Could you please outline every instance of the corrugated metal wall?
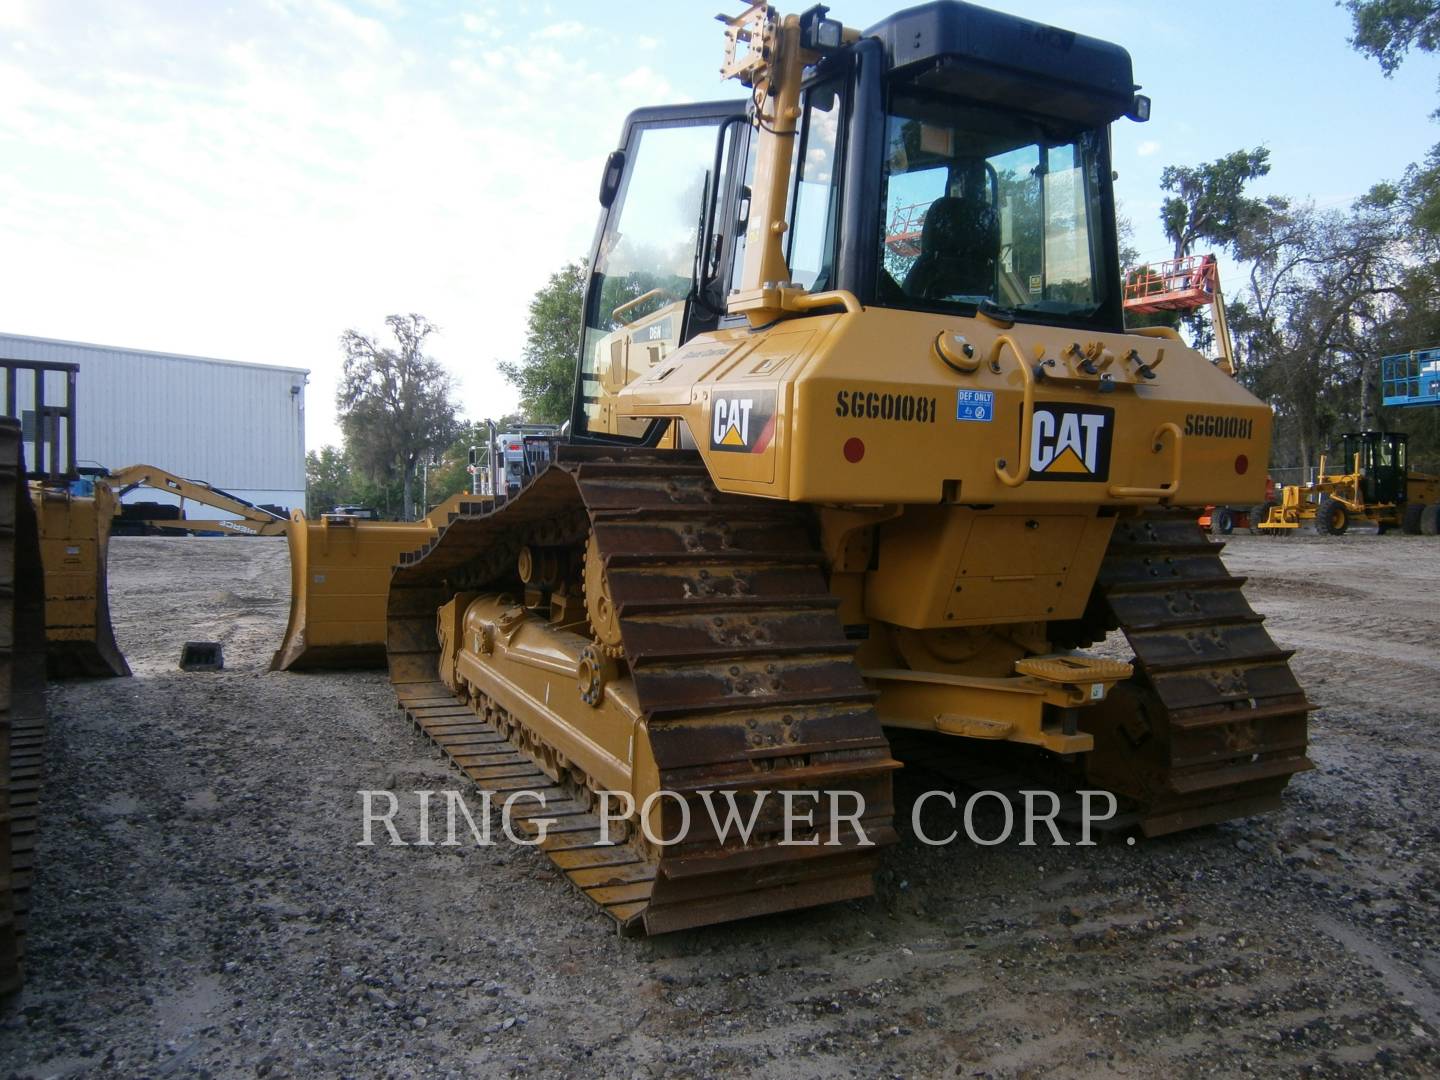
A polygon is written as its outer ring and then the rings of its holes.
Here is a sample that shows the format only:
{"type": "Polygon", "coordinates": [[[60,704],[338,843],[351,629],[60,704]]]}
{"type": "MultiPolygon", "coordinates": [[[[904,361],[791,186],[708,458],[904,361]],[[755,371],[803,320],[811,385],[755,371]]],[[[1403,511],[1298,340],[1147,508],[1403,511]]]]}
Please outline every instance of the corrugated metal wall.
{"type": "MultiPolygon", "coordinates": [[[[77,456],[81,464],[98,464],[111,469],[139,463],[150,464],[227,490],[250,500],[303,508],[305,487],[304,396],[306,369],[234,362],[4,334],[0,332],[0,358],[67,362],[80,364],[77,393],[77,456]]],[[[137,491],[133,498],[156,498],[137,491]]]]}

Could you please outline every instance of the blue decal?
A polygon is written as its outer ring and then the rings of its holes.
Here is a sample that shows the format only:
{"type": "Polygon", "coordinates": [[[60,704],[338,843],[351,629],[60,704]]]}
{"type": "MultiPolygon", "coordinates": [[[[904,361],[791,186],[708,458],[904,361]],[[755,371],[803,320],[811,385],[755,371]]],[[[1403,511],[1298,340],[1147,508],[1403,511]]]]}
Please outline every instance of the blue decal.
{"type": "Polygon", "coordinates": [[[994,392],[960,389],[958,392],[956,420],[991,423],[994,415],[994,392]]]}

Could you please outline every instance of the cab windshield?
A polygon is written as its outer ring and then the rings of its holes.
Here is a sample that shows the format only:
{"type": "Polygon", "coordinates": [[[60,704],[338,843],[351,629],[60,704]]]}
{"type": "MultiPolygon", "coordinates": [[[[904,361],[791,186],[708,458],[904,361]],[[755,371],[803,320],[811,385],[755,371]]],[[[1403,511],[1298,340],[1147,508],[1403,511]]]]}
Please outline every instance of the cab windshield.
{"type": "Polygon", "coordinates": [[[885,201],[877,294],[886,306],[971,313],[981,306],[1043,321],[1084,323],[1104,314],[1109,288],[1102,211],[1105,144],[1102,130],[975,106],[945,96],[912,92],[893,94],[888,112],[881,192],[885,201]]]}

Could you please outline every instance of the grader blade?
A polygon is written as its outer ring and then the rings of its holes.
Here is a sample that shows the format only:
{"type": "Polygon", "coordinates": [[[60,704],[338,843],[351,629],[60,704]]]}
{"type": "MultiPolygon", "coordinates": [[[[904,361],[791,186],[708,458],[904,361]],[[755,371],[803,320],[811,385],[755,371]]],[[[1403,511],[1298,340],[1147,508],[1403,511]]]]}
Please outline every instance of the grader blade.
{"type": "Polygon", "coordinates": [[[270,665],[272,671],[383,667],[385,663],[386,605],[391,573],[401,554],[420,548],[434,539],[440,525],[460,513],[479,512],[487,501],[472,496],[456,496],[437,507],[427,518],[414,522],[375,522],[341,514],[326,514],[313,522],[297,509],[292,515],[287,533],[291,564],[291,606],[285,636],[270,665]]]}

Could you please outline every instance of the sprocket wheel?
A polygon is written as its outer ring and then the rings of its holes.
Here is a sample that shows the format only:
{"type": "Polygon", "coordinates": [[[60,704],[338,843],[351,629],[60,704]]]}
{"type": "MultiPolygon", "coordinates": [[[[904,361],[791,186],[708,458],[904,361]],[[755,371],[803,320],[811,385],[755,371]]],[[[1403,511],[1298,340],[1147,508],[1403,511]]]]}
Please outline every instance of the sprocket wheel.
{"type": "Polygon", "coordinates": [[[617,658],[623,655],[623,644],[618,613],[612,599],[602,557],[593,530],[586,542],[583,582],[586,610],[597,649],[605,656],[617,658]]]}

